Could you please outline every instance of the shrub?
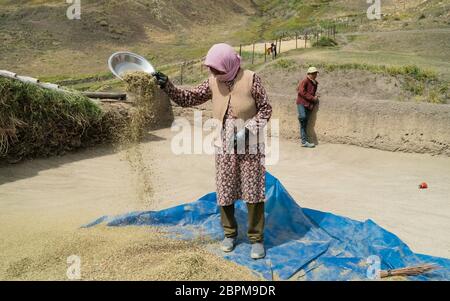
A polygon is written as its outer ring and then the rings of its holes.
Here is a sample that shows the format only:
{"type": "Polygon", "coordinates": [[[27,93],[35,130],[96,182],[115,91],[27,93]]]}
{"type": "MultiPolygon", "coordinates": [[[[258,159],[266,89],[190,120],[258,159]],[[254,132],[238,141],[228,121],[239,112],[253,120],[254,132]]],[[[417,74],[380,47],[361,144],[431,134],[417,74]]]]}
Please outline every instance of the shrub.
{"type": "Polygon", "coordinates": [[[338,44],[334,39],[324,36],[323,36],[319,39],[320,40],[313,43],[313,47],[334,47],[338,45],[338,44]]]}
{"type": "Polygon", "coordinates": [[[282,69],[292,69],[296,67],[296,62],[294,60],[286,59],[280,59],[276,62],[275,66],[282,69]]]}

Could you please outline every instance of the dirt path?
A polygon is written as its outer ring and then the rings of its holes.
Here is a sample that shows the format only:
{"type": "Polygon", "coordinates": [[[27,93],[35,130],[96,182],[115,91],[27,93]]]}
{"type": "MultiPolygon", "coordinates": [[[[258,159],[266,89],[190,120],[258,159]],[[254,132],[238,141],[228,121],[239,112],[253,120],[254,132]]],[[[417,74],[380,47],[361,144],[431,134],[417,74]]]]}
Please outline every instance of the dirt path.
{"type": "MultiPolygon", "coordinates": [[[[299,38],[297,42],[295,39],[289,40],[283,40],[281,46],[281,51],[284,52],[295,49],[300,49],[311,48],[311,42],[312,41],[308,40],[305,46],[305,40],[299,38]]],[[[255,46],[255,53],[264,54],[266,49],[270,47],[270,42],[265,42],[267,43],[256,43],[255,46]]],[[[242,51],[251,52],[253,51],[253,45],[243,45],[242,47],[242,51]]],[[[239,47],[235,47],[236,50],[239,50],[239,47]]],[[[279,45],[277,45],[277,52],[279,48],[279,45]]]]}
{"type": "MultiPolygon", "coordinates": [[[[31,161],[15,166],[0,167],[0,279],[65,279],[66,258],[74,253],[80,255],[83,261],[83,279],[256,279],[249,271],[204,252],[201,244],[173,242],[163,238],[155,231],[143,228],[110,229],[100,228],[81,230],[79,226],[102,216],[147,209],[160,209],[195,200],[199,197],[214,190],[214,159],[208,155],[175,156],[170,149],[171,138],[174,134],[167,129],[153,132],[150,141],[142,144],[145,162],[151,162],[154,169],[153,179],[155,194],[152,208],[137,201],[137,180],[121,154],[114,153],[107,147],[93,149],[59,158],[31,161]],[[195,273],[190,272],[190,266],[199,266],[195,273]]],[[[392,153],[341,145],[321,145],[317,150],[304,150],[296,143],[282,140],[281,145],[281,158],[278,164],[268,169],[282,181],[292,195],[302,206],[331,212],[360,220],[371,218],[387,229],[395,233],[417,252],[450,258],[450,201],[450,158],[435,157],[414,154],[392,153]],[[430,190],[418,191],[418,184],[427,180],[430,190]]]]}

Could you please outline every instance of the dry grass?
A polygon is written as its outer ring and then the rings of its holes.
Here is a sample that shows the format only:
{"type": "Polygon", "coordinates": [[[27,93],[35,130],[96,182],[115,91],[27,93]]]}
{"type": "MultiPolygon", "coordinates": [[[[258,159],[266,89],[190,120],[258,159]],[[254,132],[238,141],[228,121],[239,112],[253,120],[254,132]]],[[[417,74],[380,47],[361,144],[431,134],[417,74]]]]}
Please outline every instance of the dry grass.
{"type": "Polygon", "coordinates": [[[55,155],[61,155],[73,150],[111,140],[112,133],[116,131],[124,116],[113,111],[103,111],[100,106],[78,93],[74,92],[67,93],[45,89],[34,85],[0,77],[0,159],[17,162],[23,159],[35,157],[45,157],[55,155]]]}

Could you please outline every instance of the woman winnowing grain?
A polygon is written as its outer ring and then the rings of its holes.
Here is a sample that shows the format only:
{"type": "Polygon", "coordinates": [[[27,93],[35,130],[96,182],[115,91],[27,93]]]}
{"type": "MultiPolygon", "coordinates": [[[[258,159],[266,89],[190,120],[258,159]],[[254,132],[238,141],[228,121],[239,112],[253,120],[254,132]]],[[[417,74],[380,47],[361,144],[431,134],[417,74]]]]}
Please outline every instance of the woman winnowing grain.
{"type": "Polygon", "coordinates": [[[234,204],[238,199],[246,202],[248,209],[248,236],[252,245],[251,258],[260,259],[265,257],[264,241],[264,232],[265,218],[264,213],[265,191],[265,167],[264,162],[265,156],[264,143],[251,138],[258,136],[271,117],[272,109],[268,101],[267,93],[262,85],[260,77],[253,72],[241,68],[241,58],[232,47],[226,44],[217,44],[210,49],[204,63],[210,70],[211,76],[196,88],[189,90],[181,89],[174,86],[165,75],[159,72],[153,73],[160,86],[174,102],[183,107],[190,107],[199,105],[211,100],[213,105],[213,115],[222,125],[221,135],[215,145],[216,149],[216,179],[218,204],[220,208],[222,225],[226,236],[220,248],[225,252],[230,252],[234,250],[238,233],[238,227],[234,214],[234,204]],[[240,144],[245,146],[238,150],[240,144]]]}

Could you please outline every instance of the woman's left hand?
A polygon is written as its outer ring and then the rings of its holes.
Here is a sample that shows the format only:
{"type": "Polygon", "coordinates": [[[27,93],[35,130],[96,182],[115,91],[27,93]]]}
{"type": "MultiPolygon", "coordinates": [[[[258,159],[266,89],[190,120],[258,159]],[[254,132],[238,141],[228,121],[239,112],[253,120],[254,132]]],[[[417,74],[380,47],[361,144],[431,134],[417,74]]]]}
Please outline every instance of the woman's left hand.
{"type": "Polygon", "coordinates": [[[245,128],[241,130],[236,134],[234,144],[235,142],[235,146],[238,146],[245,145],[246,139],[246,138],[249,134],[249,130],[246,128],[245,128]]]}
{"type": "Polygon", "coordinates": [[[166,86],[169,80],[168,76],[163,73],[159,71],[152,73],[152,77],[153,76],[156,78],[157,82],[161,89],[164,89],[166,86]]]}

